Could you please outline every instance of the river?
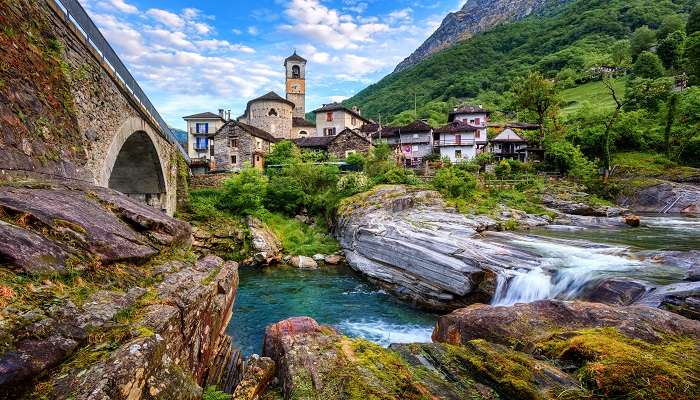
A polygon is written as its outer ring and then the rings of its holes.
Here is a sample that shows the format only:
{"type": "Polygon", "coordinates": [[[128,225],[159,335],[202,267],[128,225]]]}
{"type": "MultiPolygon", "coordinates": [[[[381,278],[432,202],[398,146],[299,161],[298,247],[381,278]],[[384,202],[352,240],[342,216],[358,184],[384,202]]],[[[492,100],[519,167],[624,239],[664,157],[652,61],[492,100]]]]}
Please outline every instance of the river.
{"type": "MultiPolygon", "coordinates": [[[[653,258],[652,254],[661,251],[687,251],[700,249],[700,220],[675,216],[645,215],[641,228],[594,228],[554,227],[538,229],[522,233],[507,233],[490,240],[504,240],[533,254],[538,260],[538,267],[531,269],[513,269],[499,276],[499,284],[492,304],[505,305],[551,298],[574,299],[590,283],[606,277],[625,277],[643,280],[659,285],[682,281],[685,269],[664,264],[653,258]]],[[[261,353],[265,327],[270,324],[294,316],[309,316],[322,323],[332,325],[348,336],[365,338],[380,344],[419,342],[429,342],[436,315],[415,309],[369,284],[346,266],[320,268],[316,271],[304,271],[286,267],[262,269],[242,268],[240,272],[240,284],[232,321],[228,331],[245,354],[261,353]]]]}

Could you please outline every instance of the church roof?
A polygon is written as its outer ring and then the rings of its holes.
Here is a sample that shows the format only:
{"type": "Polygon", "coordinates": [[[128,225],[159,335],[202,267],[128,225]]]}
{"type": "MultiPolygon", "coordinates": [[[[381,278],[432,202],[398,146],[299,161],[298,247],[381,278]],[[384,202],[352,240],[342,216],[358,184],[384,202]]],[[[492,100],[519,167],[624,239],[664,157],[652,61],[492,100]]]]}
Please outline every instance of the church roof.
{"type": "Polygon", "coordinates": [[[264,95],[249,101],[248,104],[249,105],[254,102],[261,101],[275,101],[288,103],[294,107],[295,105],[294,103],[282,97],[273,91],[270,91],[264,95]]]}
{"type": "Polygon", "coordinates": [[[294,51],[294,54],[290,56],[285,59],[285,64],[290,61],[297,62],[307,62],[307,60],[302,57],[298,55],[296,51],[294,51]]]}
{"type": "Polygon", "coordinates": [[[316,124],[305,119],[306,118],[297,117],[293,117],[292,121],[293,123],[293,127],[316,127],[316,124]]]}

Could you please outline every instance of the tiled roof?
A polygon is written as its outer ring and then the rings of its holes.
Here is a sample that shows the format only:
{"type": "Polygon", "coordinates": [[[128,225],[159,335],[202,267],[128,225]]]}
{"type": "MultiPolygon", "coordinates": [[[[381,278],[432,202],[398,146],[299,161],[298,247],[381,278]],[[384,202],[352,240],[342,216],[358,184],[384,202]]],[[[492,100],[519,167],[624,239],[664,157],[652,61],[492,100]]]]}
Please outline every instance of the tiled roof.
{"type": "Polygon", "coordinates": [[[223,119],[217,114],[216,114],[209,112],[202,112],[204,113],[200,113],[184,117],[182,118],[186,120],[189,119],[223,119]]]}
{"type": "Polygon", "coordinates": [[[420,132],[430,132],[432,129],[429,124],[421,120],[417,120],[412,123],[408,125],[404,126],[400,128],[400,131],[409,133],[420,132]]]}
{"type": "Polygon", "coordinates": [[[274,91],[270,91],[264,95],[249,101],[248,104],[258,101],[273,101],[284,102],[290,104],[294,107],[294,103],[280,96],[276,93],[274,91]]]}
{"type": "Polygon", "coordinates": [[[452,114],[463,114],[484,113],[489,113],[491,112],[486,109],[485,109],[480,106],[468,105],[464,105],[459,107],[452,112],[452,114]]]}
{"type": "Polygon", "coordinates": [[[315,148],[326,149],[331,142],[335,139],[335,136],[315,136],[313,137],[307,137],[296,139],[295,138],[294,143],[298,146],[304,148],[315,148]]]}
{"type": "Polygon", "coordinates": [[[302,57],[298,55],[296,51],[294,51],[293,55],[290,56],[285,59],[285,64],[289,61],[302,62],[306,62],[307,60],[302,57]]]}
{"type": "Polygon", "coordinates": [[[510,128],[528,130],[536,130],[541,127],[537,124],[528,123],[514,122],[508,122],[504,123],[497,123],[489,124],[489,127],[496,128],[510,128]]]}
{"type": "Polygon", "coordinates": [[[365,123],[360,129],[360,131],[367,134],[372,133],[374,133],[378,132],[381,127],[379,124],[375,123],[365,123]]]}
{"type": "Polygon", "coordinates": [[[497,136],[490,142],[513,142],[524,143],[528,141],[523,138],[511,129],[507,128],[497,136]]]}
{"type": "Polygon", "coordinates": [[[373,138],[387,138],[391,137],[398,136],[400,129],[399,127],[394,127],[388,126],[382,128],[381,131],[377,132],[372,135],[373,138]]]}
{"type": "Polygon", "coordinates": [[[479,129],[479,128],[471,125],[462,121],[463,122],[453,122],[446,125],[435,130],[434,133],[450,133],[470,131],[475,131],[479,129]]]}
{"type": "Polygon", "coordinates": [[[239,127],[253,136],[265,140],[269,142],[274,143],[278,141],[278,139],[268,132],[253,126],[236,121],[228,121],[225,125],[220,128],[217,134],[221,132],[232,133],[233,128],[237,126],[239,127]]]}
{"type": "Polygon", "coordinates": [[[346,112],[367,123],[371,123],[372,121],[362,116],[362,115],[355,111],[346,107],[340,103],[334,102],[335,103],[325,104],[321,107],[313,111],[315,113],[329,112],[336,111],[342,111],[346,112]]]}
{"type": "Polygon", "coordinates": [[[293,117],[293,127],[316,127],[316,124],[305,119],[306,118],[297,117],[293,117]]]}

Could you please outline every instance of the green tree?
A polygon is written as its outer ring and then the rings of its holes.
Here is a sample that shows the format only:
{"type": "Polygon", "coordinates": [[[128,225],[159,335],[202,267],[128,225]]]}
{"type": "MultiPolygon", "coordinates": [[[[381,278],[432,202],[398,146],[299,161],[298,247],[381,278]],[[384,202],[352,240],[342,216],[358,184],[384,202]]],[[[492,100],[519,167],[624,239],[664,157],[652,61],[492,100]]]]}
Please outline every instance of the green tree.
{"type": "Polygon", "coordinates": [[[621,111],[625,104],[625,102],[616,92],[613,82],[606,80],[605,84],[609,91],[612,98],[616,105],[615,110],[607,122],[603,139],[603,151],[604,163],[603,167],[604,171],[604,179],[606,183],[609,175],[611,161],[610,146],[610,134],[613,127],[618,118],[621,111]]]}
{"type": "Polygon", "coordinates": [[[265,199],[265,207],[272,211],[280,211],[289,215],[294,215],[303,206],[305,193],[299,180],[293,177],[286,175],[274,175],[270,180],[267,189],[265,199]]]}
{"type": "Polygon", "coordinates": [[[666,38],[673,33],[677,31],[685,31],[686,25],[686,20],[682,16],[677,14],[672,14],[674,15],[669,15],[664,18],[657,32],[657,40],[661,41],[666,38]]]}
{"type": "Polygon", "coordinates": [[[453,198],[463,197],[471,193],[476,187],[476,180],[474,176],[466,170],[457,166],[450,166],[450,167],[439,169],[432,182],[432,184],[439,192],[448,197],[453,198]]]}
{"type": "Polygon", "coordinates": [[[684,47],[686,36],[684,32],[679,30],[670,34],[659,42],[657,49],[657,54],[666,68],[674,69],[680,65],[684,52],[684,47]]]}
{"type": "Polygon", "coordinates": [[[665,151],[667,158],[671,159],[671,137],[673,126],[678,108],[679,97],[677,93],[672,92],[669,97],[667,103],[667,109],[666,124],[664,132],[664,143],[665,151]]]}
{"type": "Polygon", "coordinates": [[[698,31],[687,38],[685,49],[685,55],[688,65],[688,73],[691,85],[696,85],[700,84],[700,31],[698,31]]]}
{"type": "Polygon", "coordinates": [[[613,63],[617,66],[626,66],[631,63],[630,48],[630,40],[619,40],[613,44],[611,51],[611,56],[613,63]]]}
{"type": "Polygon", "coordinates": [[[238,173],[224,182],[224,193],[220,201],[221,207],[239,215],[246,215],[251,214],[261,209],[263,199],[266,194],[267,184],[267,178],[263,176],[260,170],[247,165],[238,173]]]}
{"type": "Polygon", "coordinates": [[[549,113],[554,111],[559,106],[559,94],[555,85],[552,81],[545,79],[539,72],[530,72],[527,76],[519,79],[514,83],[513,88],[515,107],[531,111],[537,115],[537,121],[540,126],[540,137],[545,138],[545,123],[549,113]]]}
{"type": "Polygon", "coordinates": [[[634,31],[631,37],[630,42],[630,51],[633,61],[636,61],[637,57],[644,52],[650,50],[653,46],[656,40],[656,33],[647,26],[646,25],[638,28],[634,31]]]}
{"type": "Polygon", "coordinates": [[[660,59],[656,54],[646,51],[639,55],[633,67],[632,72],[635,78],[656,79],[664,75],[664,69],[660,59]]]}
{"type": "Polygon", "coordinates": [[[700,3],[690,13],[686,27],[686,32],[688,36],[690,36],[700,31],[700,3]]]}
{"type": "Polygon", "coordinates": [[[282,165],[292,163],[298,161],[300,157],[300,152],[297,146],[291,140],[284,140],[274,145],[273,149],[268,153],[265,160],[267,165],[282,165]]]}
{"type": "Polygon", "coordinates": [[[640,78],[630,79],[626,87],[625,96],[625,108],[629,110],[640,109],[645,109],[652,112],[658,112],[660,103],[665,100],[669,94],[674,83],[674,78],[663,77],[659,79],[650,79],[640,78]]]}

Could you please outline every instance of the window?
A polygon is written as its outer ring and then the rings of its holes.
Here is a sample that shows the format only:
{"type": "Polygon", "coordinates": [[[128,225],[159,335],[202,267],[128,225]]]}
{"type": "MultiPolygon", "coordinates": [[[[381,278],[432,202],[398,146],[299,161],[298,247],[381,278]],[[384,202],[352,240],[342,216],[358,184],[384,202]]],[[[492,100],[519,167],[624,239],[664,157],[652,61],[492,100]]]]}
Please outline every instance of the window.
{"type": "Polygon", "coordinates": [[[262,143],[260,139],[256,139],[256,149],[261,149],[261,147],[262,143]]]}
{"type": "Polygon", "coordinates": [[[299,132],[299,135],[304,136],[306,136],[308,133],[307,132],[302,130],[302,131],[299,132]]]}
{"type": "Polygon", "coordinates": [[[295,64],[292,68],[292,78],[297,79],[299,79],[301,76],[300,71],[300,67],[296,65],[295,64]]]}
{"type": "Polygon", "coordinates": [[[237,157],[236,155],[232,155],[231,158],[231,164],[236,165],[237,163],[237,157]]]}
{"type": "Polygon", "coordinates": [[[462,151],[461,149],[457,149],[456,151],[455,149],[455,158],[458,159],[462,159],[462,151]]]}
{"type": "Polygon", "coordinates": [[[353,116],[351,120],[352,127],[353,126],[355,126],[357,122],[356,119],[357,118],[353,116]]]}
{"type": "Polygon", "coordinates": [[[413,134],[413,138],[416,139],[420,138],[419,137],[419,134],[413,134]]]}
{"type": "MultiPolygon", "coordinates": [[[[460,134],[456,134],[455,137],[455,144],[460,145],[461,145],[461,136],[460,134]]],[[[460,152],[461,154],[461,149],[460,152]]]]}
{"type": "Polygon", "coordinates": [[[214,150],[214,142],[212,141],[210,148],[210,155],[213,156],[215,155],[214,150]]]}
{"type": "Polygon", "coordinates": [[[326,116],[326,121],[328,122],[332,122],[333,120],[333,112],[328,112],[326,116]]]}
{"type": "Polygon", "coordinates": [[[478,125],[480,125],[481,121],[480,123],[480,118],[476,118],[475,120],[475,124],[478,125]]]}
{"type": "Polygon", "coordinates": [[[235,148],[239,147],[238,146],[238,139],[230,139],[230,147],[235,148]]]}
{"type": "Polygon", "coordinates": [[[195,133],[200,134],[207,134],[208,132],[208,123],[196,123],[195,126],[195,133]]]}
{"type": "Polygon", "coordinates": [[[475,138],[479,139],[480,137],[481,139],[481,132],[480,130],[476,130],[475,134],[475,138]]]}
{"type": "Polygon", "coordinates": [[[258,155],[256,155],[256,162],[259,162],[260,160],[260,156],[258,155]]]}
{"type": "Polygon", "coordinates": [[[278,116],[278,114],[274,108],[273,108],[268,112],[268,116],[278,116]]]}
{"type": "Polygon", "coordinates": [[[195,148],[197,150],[206,150],[208,147],[208,138],[206,137],[196,137],[195,148]]]}
{"type": "Polygon", "coordinates": [[[332,136],[336,135],[336,128],[334,127],[332,128],[325,128],[324,131],[324,136],[332,136]]]}

